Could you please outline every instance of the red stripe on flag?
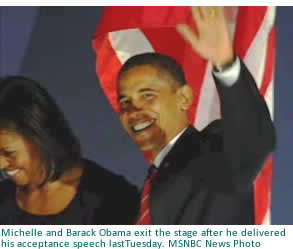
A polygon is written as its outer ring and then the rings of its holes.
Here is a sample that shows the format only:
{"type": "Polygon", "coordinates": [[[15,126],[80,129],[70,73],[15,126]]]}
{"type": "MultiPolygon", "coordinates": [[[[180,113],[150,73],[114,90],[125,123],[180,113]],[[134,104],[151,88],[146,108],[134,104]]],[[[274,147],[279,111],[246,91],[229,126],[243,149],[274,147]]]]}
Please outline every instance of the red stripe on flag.
{"type": "MultiPolygon", "coordinates": [[[[255,202],[255,224],[262,224],[267,213],[271,205],[271,196],[272,174],[272,169],[273,165],[272,160],[273,162],[272,155],[265,164],[254,186],[255,190],[255,194],[254,198],[255,202]]],[[[269,35],[268,41],[267,52],[267,56],[266,60],[265,71],[262,84],[260,89],[261,95],[265,95],[269,86],[272,82],[273,75],[275,62],[275,49],[276,43],[275,45],[276,31],[274,27],[269,35]]]]}
{"type": "Polygon", "coordinates": [[[242,58],[244,58],[250,46],[262,24],[268,7],[262,6],[261,7],[255,6],[251,7],[247,6],[241,6],[238,13],[236,30],[234,40],[234,47],[237,55],[238,55],[242,58]]]}
{"type": "Polygon", "coordinates": [[[272,175],[273,159],[271,155],[264,165],[264,167],[258,177],[254,187],[254,191],[255,195],[254,198],[255,220],[255,225],[259,225],[263,224],[265,216],[270,208],[271,198],[271,193],[272,175]]]}
{"type": "Polygon", "coordinates": [[[118,30],[134,28],[141,28],[164,27],[174,27],[175,24],[185,21],[187,16],[190,15],[189,7],[181,7],[175,6],[171,7],[163,6],[132,6],[128,7],[124,6],[117,6],[113,7],[105,7],[102,16],[99,21],[98,30],[97,28],[96,36],[105,34],[106,33],[118,30]]]}
{"type": "Polygon", "coordinates": [[[121,67],[121,64],[114,51],[108,39],[105,36],[105,39],[101,40],[95,44],[95,48],[97,52],[96,67],[96,72],[99,77],[100,84],[112,106],[117,113],[119,108],[117,100],[117,93],[116,80],[117,74],[121,67]]]}

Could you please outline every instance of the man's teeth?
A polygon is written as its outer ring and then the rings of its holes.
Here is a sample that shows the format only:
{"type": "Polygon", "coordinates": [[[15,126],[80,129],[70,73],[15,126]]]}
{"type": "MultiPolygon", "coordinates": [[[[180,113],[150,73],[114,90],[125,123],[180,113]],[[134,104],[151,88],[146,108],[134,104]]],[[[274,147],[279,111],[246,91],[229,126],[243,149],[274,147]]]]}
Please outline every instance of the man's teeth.
{"type": "Polygon", "coordinates": [[[140,131],[152,125],[153,123],[153,121],[149,121],[142,123],[138,124],[133,127],[134,131],[140,131]]]}
{"type": "Polygon", "coordinates": [[[6,174],[10,176],[12,176],[18,173],[19,171],[19,169],[15,169],[17,170],[6,171],[6,174]]]}

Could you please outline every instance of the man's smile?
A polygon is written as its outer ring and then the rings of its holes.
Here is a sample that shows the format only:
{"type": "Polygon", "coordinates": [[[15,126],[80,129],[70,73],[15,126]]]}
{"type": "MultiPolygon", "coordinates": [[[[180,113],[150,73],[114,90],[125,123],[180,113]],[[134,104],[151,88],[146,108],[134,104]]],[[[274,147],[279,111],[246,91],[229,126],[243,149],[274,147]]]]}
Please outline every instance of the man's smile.
{"type": "Polygon", "coordinates": [[[135,133],[141,132],[151,127],[155,122],[155,120],[153,119],[151,120],[150,120],[138,122],[134,125],[131,125],[131,130],[135,133]]]}

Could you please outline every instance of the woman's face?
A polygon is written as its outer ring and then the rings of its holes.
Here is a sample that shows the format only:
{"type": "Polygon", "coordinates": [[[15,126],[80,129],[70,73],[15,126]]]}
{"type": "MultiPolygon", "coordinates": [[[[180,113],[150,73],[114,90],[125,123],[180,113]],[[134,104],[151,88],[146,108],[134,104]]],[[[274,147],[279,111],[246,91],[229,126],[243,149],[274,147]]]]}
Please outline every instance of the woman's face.
{"type": "Polygon", "coordinates": [[[16,185],[24,187],[27,186],[36,187],[43,183],[46,176],[45,168],[43,167],[43,163],[37,146],[31,143],[24,137],[12,131],[0,130],[0,169],[4,171],[12,181],[14,181],[16,185]]]}

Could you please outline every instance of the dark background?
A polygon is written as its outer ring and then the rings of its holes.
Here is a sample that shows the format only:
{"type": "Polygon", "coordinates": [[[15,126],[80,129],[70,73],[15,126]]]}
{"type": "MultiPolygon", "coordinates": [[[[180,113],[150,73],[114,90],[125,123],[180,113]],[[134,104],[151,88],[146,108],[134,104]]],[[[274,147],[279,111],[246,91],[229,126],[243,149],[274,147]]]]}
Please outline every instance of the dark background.
{"type": "MultiPolygon", "coordinates": [[[[111,109],[100,88],[95,74],[95,56],[91,46],[91,41],[102,11],[102,7],[0,7],[0,76],[20,74],[30,77],[41,82],[55,98],[59,105],[65,113],[74,131],[81,141],[84,156],[93,160],[119,174],[123,174],[133,183],[141,185],[145,174],[146,164],[142,155],[132,143],[122,128],[115,113],[111,109]]],[[[292,138],[293,116],[292,109],[293,99],[291,95],[293,88],[291,80],[293,75],[293,51],[292,47],[293,33],[291,17],[293,12],[293,7],[278,7],[276,20],[278,32],[277,47],[277,64],[275,82],[275,120],[278,136],[278,145],[274,156],[275,160],[272,207],[272,224],[293,224],[293,217],[291,213],[293,209],[293,181],[291,180],[293,173],[291,166],[293,160],[292,153],[292,138]]]]}

